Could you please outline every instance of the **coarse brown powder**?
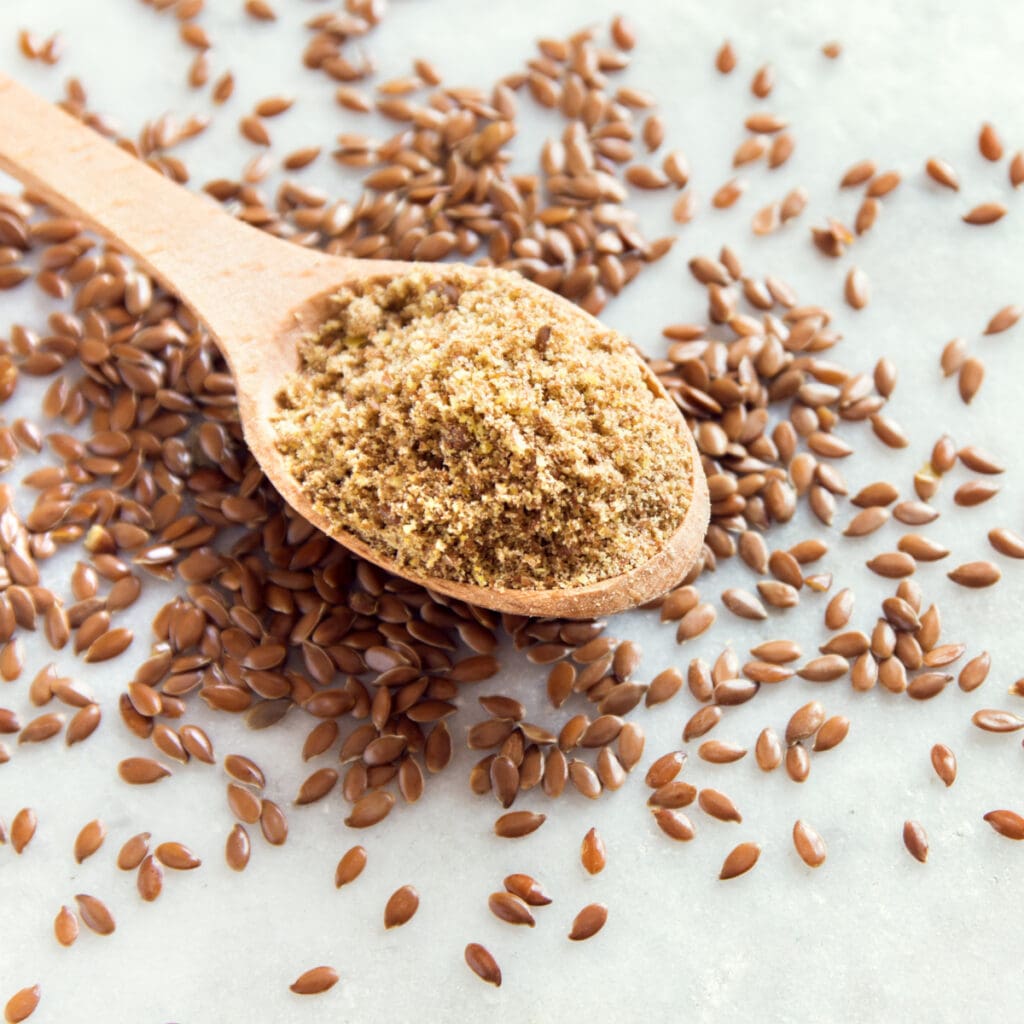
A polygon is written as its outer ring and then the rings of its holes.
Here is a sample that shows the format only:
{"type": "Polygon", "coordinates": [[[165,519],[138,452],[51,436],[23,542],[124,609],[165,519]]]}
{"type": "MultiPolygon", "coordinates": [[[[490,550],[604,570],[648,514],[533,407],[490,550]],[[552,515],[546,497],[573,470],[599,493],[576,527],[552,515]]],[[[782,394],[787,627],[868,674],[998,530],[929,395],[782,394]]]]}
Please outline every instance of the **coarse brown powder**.
{"type": "Polygon", "coordinates": [[[318,509],[336,527],[354,533],[408,570],[474,584],[528,589],[578,586],[624,573],[655,555],[682,520],[688,505],[692,467],[671,406],[651,391],[627,339],[611,330],[582,328],[578,319],[509,272],[493,272],[486,279],[456,270],[443,275],[419,270],[389,282],[337,294],[335,316],[300,348],[301,367],[279,396],[278,438],[291,470],[318,509]]]}

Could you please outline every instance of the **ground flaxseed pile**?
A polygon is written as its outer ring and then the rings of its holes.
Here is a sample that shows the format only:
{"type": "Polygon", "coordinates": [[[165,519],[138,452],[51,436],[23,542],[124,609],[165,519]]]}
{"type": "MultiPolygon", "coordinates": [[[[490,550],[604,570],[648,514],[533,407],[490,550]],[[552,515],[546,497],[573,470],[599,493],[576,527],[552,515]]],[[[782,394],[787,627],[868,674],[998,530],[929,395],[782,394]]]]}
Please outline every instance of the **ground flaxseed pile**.
{"type": "Polygon", "coordinates": [[[467,273],[416,272],[358,294],[348,289],[336,297],[337,315],[301,347],[301,369],[280,395],[279,445],[297,479],[329,521],[391,555],[406,569],[462,582],[517,588],[562,587],[591,583],[626,572],[652,557],[680,524],[688,506],[693,469],[674,408],[651,391],[627,339],[607,329],[595,330],[512,273],[495,271],[487,278],[467,273]]]}

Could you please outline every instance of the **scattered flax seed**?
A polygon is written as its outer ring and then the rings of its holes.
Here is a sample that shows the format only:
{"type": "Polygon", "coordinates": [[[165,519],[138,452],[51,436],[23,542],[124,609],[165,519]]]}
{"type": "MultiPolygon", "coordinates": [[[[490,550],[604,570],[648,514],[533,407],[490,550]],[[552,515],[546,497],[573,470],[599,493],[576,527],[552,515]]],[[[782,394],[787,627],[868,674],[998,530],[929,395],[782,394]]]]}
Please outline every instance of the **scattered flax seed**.
{"type": "Polygon", "coordinates": [[[734,178],[728,180],[713,193],[711,202],[713,207],[717,209],[727,209],[734,205],[745,191],[747,186],[745,182],[739,179],[734,178]]]}
{"type": "Polygon", "coordinates": [[[943,782],[947,788],[953,785],[957,774],[957,763],[956,758],[952,750],[943,744],[935,744],[931,749],[930,757],[933,768],[938,776],[943,782]]]}
{"type": "Polygon", "coordinates": [[[927,861],[929,850],[928,838],[924,828],[917,822],[908,819],[903,826],[903,840],[907,850],[915,859],[922,863],[927,861]]]}
{"type": "Polygon", "coordinates": [[[976,206],[963,215],[962,219],[966,223],[974,225],[987,225],[997,222],[1008,212],[1006,207],[1000,202],[986,202],[976,206]]]}
{"type": "Polygon", "coordinates": [[[716,740],[703,742],[698,749],[698,755],[703,760],[710,763],[719,764],[734,763],[747,755],[747,749],[737,744],[716,740]]]}
{"type": "Polygon", "coordinates": [[[586,834],[581,845],[581,862],[585,870],[592,875],[600,873],[606,865],[606,850],[604,842],[596,829],[592,827],[586,834]]]}
{"type": "Polygon", "coordinates": [[[6,1001],[4,1012],[6,1021],[10,1024],[19,1024],[33,1015],[41,999],[41,987],[37,984],[20,989],[6,1001]]]}
{"type": "Polygon", "coordinates": [[[313,504],[339,528],[350,530],[409,568],[464,582],[519,587],[578,585],[621,573],[649,558],[678,524],[689,500],[691,466],[668,404],[653,397],[627,341],[613,332],[585,331],[562,307],[507,271],[482,279],[467,272],[431,273],[418,271],[359,293],[348,289],[335,297],[335,316],[301,346],[302,367],[279,397],[278,444],[313,504]],[[515,481],[502,502],[487,501],[506,481],[515,481]],[[542,383],[546,398],[543,409],[527,399],[542,383]],[[632,457],[620,449],[624,433],[636,442],[632,457]],[[534,344],[541,328],[551,328],[542,352],[534,344]],[[399,392],[390,383],[396,373],[406,382],[399,392]],[[561,544],[553,552],[549,538],[558,535],[561,544]],[[551,435],[550,415],[561,419],[551,435]],[[534,456],[540,447],[547,455],[541,463],[534,456]],[[557,478],[543,467],[559,465],[557,478]]]}
{"type": "Polygon", "coordinates": [[[549,905],[552,901],[545,892],[541,884],[527,874],[511,874],[505,878],[503,883],[506,890],[519,898],[528,905],[536,907],[549,905]]]}
{"type": "Polygon", "coordinates": [[[984,378],[985,369],[981,360],[975,357],[967,357],[961,364],[959,368],[958,383],[959,392],[962,400],[965,404],[970,404],[980,389],[984,378]]]}
{"type": "Polygon", "coordinates": [[[686,723],[683,730],[683,742],[689,742],[704,735],[716,726],[722,717],[722,709],[717,705],[709,705],[699,709],[686,723]]]}
{"type": "Polygon", "coordinates": [[[156,858],[166,867],[176,870],[191,870],[197,868],[201,865],[200,859],[187,847],[180,843],[171,841],[159,844],[155,851],[156,858]]]}
{"type": "Polygon", "coordinates": [[[1024,537],[1011,530],[1004,528],[996,528],[988,532],[988,539],[992,547],[998,552],[1008,557],[1019,559],[1024,558],[1024,537]]]}
{"type": "Polygon", "coordinates": [[[336,888],[340,888],[356,880],[365,868],[367,861],[367,853],[364,847],[357,845],[348,850],[339,861],[335,871],[334,881],[336,888]]]}
{"type": "Polygon", "coordinates": [[[855,231],[858,236],[866,234],[874,226],[881,206],[876,198],[868,196],[862,202],[856,214],[854,223],[855,231]]]}
{"type": "MultiPolygon", "coordinates": [[[[395,803],[395,798],[391,793],[384,791],[376,791],[359,798],[354,804],[349,814],[345,819],[345,824],[353,828],[363,828],[370,827],[376,824],[389,814],[395,803]]],[[[265,801],[264,806],[269,803],[265,801]]]]}
{"type": "Polygon", "coordinates": [[[36,813],[30,808],[22,808],[17,813],[11,823],[10,832],[10,840],[15,853],[20,855],[24,851],[35,835],[38,823],[36,813]]]}
{"type": "Polygon", "coordinates": [[[962,564],[946,574],[950,579],[961,586],[968,588],[982,588],[992,586],[1000,580],[1001,574],[999,569],[994,563],[982,560],[962,564]]]}
{"type": "Polygon", "coordinates": [[[105,903],[96,897],[86,894],[77,894],[75,898],[81,920],[90,930],[100,935],[109,935],[115,931],[116,925],[113,917],[105,903]]]}
{"type": "Polygon", "coordinates": [[[303,972],[289,987],[293,993],[301,995],[313,995],[326,992],[338,982],[339,976],[336,970],[329,966],[319,966],[303,972]]]}
{"type": "Polygon", "coordinates": [[[994,709],[982,709],[972,714],[972,723],[977,727],[985,731],[1001,733],[1018,731],[1024,727],[1024,719],[1012,712],[994,709]]]}
{"type": "Polygon", "coordinates": [[[963,447],[956,453],[961,462],[970,470],[988,475],[999,475],[1005,471],[1005,467],[993,456],[977,446],[969,445],[963,447]]]}
{"type": "Polygon", "coordinates": [[[771,65],[763,65],[756,71],[751,83],[751,92],[758,98],[766,98],[771,92],[774,85],[775,76],[774,71],[771,65]]]}
{"type": "Polygon", "coordinates": [[[809,196],[806,189],[802,186],[797,186],[784,197],[781,203],[779,211],[780,220],[784,223],[799,216],[807,206],[809,196]]]}
{"type": "Polygon", "coordinates": [[[123,781],[132,785],[145,785],[155,783],[172,774],[170,770],[153,759],[141,757],[133,757],[122,760],[118,766],[118,772],[123,781]]]}
{"type": "Polygon", "coordinates": [[[762,771],[769,772],[774,770],[781,764],[783,757],[783,748],[778,736],[772,728],[766,727],[758,736],[755,747],[755,755],[758,766],[762,771]]]}
{"type": "Polygon", "coordinates": [[[800,743],[795,743],[787,748],[784,761],[786,772],[790,779],[797,783],[805,782],[810,772],[810,760],[806,748],[800,743]]]}
{"type": "Polygon", "coordinates": [[[793,135],[789,132],[784,131],[778,133],[773,137],[768,156],[768,169],[775,169],[782,166],[788,161],[795,149],[796,144],[793,135]]]}
{"type": "Polygon", "coordinates": [[[869,289],[867,275],[857,267],[852,267],[846,276],[844,290],[845,299],[851,307],[858,310],[862,309],[868,304],[869,296],[869,289]]]}
{"type": "Polygon", "coordinates": [[[1024,840],[1024,817],[1010,810],[993,810],[983,815],[983,820],[989,823],[994,830],[1004,837],[1015,840],[1024,840]]]}
{"type": "Polygon", "coordinates": [[[943,374],[948,377],[959,371],[967,357],[967,342],[961,338],[954,338],[944,346],[940,359],[940,363],[943,374]]]}
{"type": "Polygon", "coordinates": [[[799,856],[808,867],[815,868],[820,867],[825,861],[827,854],[827,847],[820,834],[805,822],[797,819],[793,828],[793,838],[794,846],[799,856]]]}
{"type": "Polygon", "coordinates": [[[225,861],[233,871],[243,871],[247,867],[251,852],[251,844],[248,833],[243,825],[236,823],[230,832],[225,844],[225,861]]]}
{"type": "Polygon", "coordinates": [[[137,891],[142,899],[147,902],[153,902],[160,896],[163,886],[164,873],[163,868],[151,853],[145,857],[139,867],[136,880],[137,891]]]}
{"type": "Polygon", "coordinates": [[[719,880],[729,880],[746,873],[755,866],[760,856],[761,850],[758,844],[751,842],[745,842],[736,846],[727,856],[720,870],[719,880]]]}
{"type": "Polygon", "coordinates": [[[419,906],[419,896],[417,891],[412,885],[405,885],[396,890],[389,898],[385,907],[384,916],[384,925],[388,929],[406,924],[415,914],[419,906]]]}
{"type": "Polygon", "coordinates": [[[494,834],[503,838],[520,838],[530,834],[538,829],[546,819],[545,814],[526,811],[512,811],[501,816],[494,822],[494,834]]]}
{"type": "Polygon", "coordinates": [[[604,904],[598,903],[592,903],[584,907],[575,917],[568,937],[573,941],[582,941],[591,938],[603,928],[607,920],[608,910],[604,904]]]}
{"type": "Polygon", "coordinates": [[[507,891],[492,893],[488,899],[488,906],[495,917],[509,924],[535,927],[535,918],[524,901],[519,897],[507,891]]]}
{"type": "Polygon", "coordinates": [[[955,191],[959,189],[959,180],[952,166],[944,160],[934,157],[928,160],[925,167],[927,173],[937,184],[955,191]]]}
{"type": "Polygon", "coordinates": [[[121,870],[128,871],[136,869],[148,853],[151,834],[147,832],[142,832],[132,837],[124,843],[118,854],[117,865],[121,870]]]}
{"type": "Polygon", "coordinates": [[[1024,151],[1017,151],[1011,159],[1009,167],[1009,177],[1012,188],[1017,188],[1024,184],[1024,151]]]}
{"type": "Polygon", "coordinates": [[[678,841],[689,841],[693,839],[696,833],[691,821],[686,815],[677,809],[661,806],[652,807],[652,814],[661,831],[671,838],[678,841]]]}
{"type": "Polygon", "coordinates": [[[787,121],[779,116],[765,112],[757,112],[747,117],[744,124],[748,131],[759,134],[771,134],[781,131],[787,127],[787,121]]]}
{"type": "Polygon", "coordinates": [[[106,829],[101,820],[95,819],[84,826],[79,832],[74,845],[74,854],[77,862],[81,863],[99,849],[103,842],[106,835],[106,829]]]}
{"type": "Polygon", "coordinates": [[[964,507],[972,507],[982,503],[995,496],[999,491],[999,486],[980,479],[966,482],[958,487],[954,493],[954,502],[958,505],[964,507]]]}
{"type": "Polygon", "coordinates": [[[686,751],[671,751],[661,756],[652,763],[646,774],[645,781],[647,786],[653,789],[657,789],[672,781],[679,774],[686,762],[687,756],[686,751]]]}
{"type": "Polygon", "coordinates": [[[866,195],[871,198],[882,198],[897,188],[901,182],[901,174],[897,171],[892,170],[883,172],[872,178],[867,188],[866,195]]]}
{"type": "Polygon", "coordinates": [[[1024,307],[1017,305],[1009,305],[1002,308],[994,314],[988,323],[983,333],[989,335],[1000,333],[1014,326],[1024,314],[1024,307]]]}
{"type": "Polygon", "coordinates": [[[705,813],[718,820],[729,822],[742,823],[742,817],[732,800],[724,794],[716,790],[706,788],[700,790],[698,797],[698,804],[705,813]]]}
{"type": "Polygon", "coordinates": [[[502,979],[501,970],[493,956],[485,947],[477,943],[469,943],[465,948],[464,955],[465,961],[471,970],[484,981],[497,987],[501,986],[502,979]]]}
{"type": "Polygon", "coordinates": [[[77,939],[79,932],[79,926],[77,917],[70,907],[63,905],[54,920],[54,931],[55,937],[60,945],[67,947],[71,946],[77,939]]]}
{"type": "Polygon", "coordinates": [[[825,710],[819,701],[811,701],[800,708],[792,715],[787,725],[785,735],[786,743],[791,744],[799,740],[807,739],[814,735],[825,721],[825,710]]]}
{"type": "Polygon", "coordinates": [[[1003,157],[1003,144],[994,126],[989,122],[984,122],[979,132],[978,141],[979,153],[989,161],[996,162],[1003,157]]]}
{"type": "Polygon", "coordinates": [[[840,188],[858,187],[868,181],[877,173],[877,164],[872,159],[866,159],[853,164],[845,173],[840,181],[840,188]]]}
{"type": "Polygon", "coordinates": [[[731,43],[727,39],[721,46],[717,52],[715,60],[715,65],[718,71],[723,74],[728,74],[732,72],[736,66],[737,62],[737,58],[731,43]]]}

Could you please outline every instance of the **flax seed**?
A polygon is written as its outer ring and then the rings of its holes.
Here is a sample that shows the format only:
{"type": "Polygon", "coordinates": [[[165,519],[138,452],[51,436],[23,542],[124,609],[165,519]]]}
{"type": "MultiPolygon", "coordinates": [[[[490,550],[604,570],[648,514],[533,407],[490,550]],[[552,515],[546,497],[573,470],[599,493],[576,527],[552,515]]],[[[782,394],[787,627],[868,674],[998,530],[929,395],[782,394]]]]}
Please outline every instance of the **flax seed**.
{"type": "Polygon", "coordinates": [[[702,743],[698,749],[698,756],[710,763],[721,764],[732,763],[741,759],[747,755],[747,749],[736,744],[723,741],[712,740],[702,743]]]}
{"type": "Polygon", "coordinates": [[[927,174],[940,185],[955,191],[959,190],[959,181],[955,172],[949,163],[939,158],[934,157],[927,160],[925,167],[927,174]]]}
{"type": "Polygon", "coordinates": [[[864,184],[872,178],[877,172],[877,164],[868,158],[854,164],[847,170],[840,181],[840,188],[856,187],[864,184]]]}
{"type": "Polygon", "coordinates": [[[996,162],[1002,158],[1003,152],[1003,145],[995,128],[990,122],[984,122],[980,130],[978,138],[978,148],[982,156],[989,161],[996,162]]]}
{"type": "Polygon", "coordinates": [[[594,936],[603,928],[607,920],[608,910],[605,905],[598,903],[592,903],[583,908],[575,917],[568,938],[573,941],[584,941],[594,936]]]}
{"type": "Polygon", "coordinates": [[[387,929],[404,925],[414,916],[419,906],[419,895],[416,889],[410,885],[405,885],[396,890],[389,898],[385,907],[384,916],[384,924],[387,929]]]}
{"type": "Polygon", "coordinates": [[[336,970],[329,966],[318,966],[302,973],[289,987],[293,993],[301,995],[312,995],[321,994],[332,988],[339,981],[339,976],[336,970]]]}
{"type": "Polygon", "coordinates": [[[11,843],[15,853],[20,855],[27,847],[32,840],[36,832],[38,821],[36,814],[31,808],[22,808],[17,813],[11,823],[10,834],[11,843]]]}
{"type": "Polygon", "coordinates": [[[968,588],[982,588],[994,585],[1001,577],[1001,573],[998,567],[993,563],[983,560],[963,564],[946,574],[950,579],[961,586],[968,588]]]}
{"type": "Polygon", "coordinates": [[[113,917],[105,903],[98,898],[87,894],[77,894],[75,898],[81,920],[90,930],[100,935],[109,935],[115,931],[116,925],[113,917]]]}
{"type": "Polygon", "coordinates": [[[501,986],[502,977],[500,968],[493,956],[485,947],[477,943],[468,943],[465,949],[464,957],[467,964],[474,973],[484,981],[497,987],[501,986]]]}
{"type": "Polygon", "coordinates": [[[19,1024],[33,1015],[41,999],[41,987],[37,984],[20,989],[6,1001],[4,1012],[6,1021],[10,1024],[19,1024]]]}
{"type": "Polygon", "coordinates": [[[1006,207],[1000,202],[988,202],[977,205],[963,215],[962,220],[966,223],[973,225],[986,225],[994,223],[1001,219],[1008,212],[1006,207]]]}
{"type": "Polygon", "coordinates": [[[531,927],[535,927],[535,920],[526,903],[519,897],[509,891],[492,893],[488,900],[489,909],[498,918],[506,923],[531,927]]]}
{"type": "Polygon", "coordinates": [[[903,841],[909,853],[917,860],[923,864],[927,861],[929,846],[927,834],[921,825],[917,822],[909,820],[904,823],[903,830],[903,841]]]}
{"type": "Polygon", "coordinates": [[[528,811],[513,811],[500,816],[496,821],[494,827],[495,835],[504,838],[521,838],[537,830],[546,821],[546,815],[528,811]]]}
{"type": "Polygon", "coordinates": [[[988,323],[983,333],[987,335],[1002,333],[1015,325],[1024,313],[1024,307],[1017,305],[1009,305],[1002,308],[994,314],[988,323]]]}
{"type": "Polygon", "coordinates": [[[718,71],[723,74],[727,74],[734,70],[737,63],[737,58],[734,50],[730,42],[727,39],[721,46],[717,52],[715,60],[715,65],[718,71]]]}
{"type": "Polygon", "coordinates": [[[953,784],[956,778],[957,770],[957,763],[955,755],[950,748],[942,744],[935,744],[931,749],[931,761],[933,768],[938,776],[948,789],[953,784]]]}
{"type": "Polygon", "coordinates": [[[171,774],[170,770],[153,759],[141,757],[133,757],[122,760],[118,766],[118,772],[122,780],[132,785],[145,785],[157,782],[171,774]]]}
{"type": "Polygon", "coordinates": [[[986,813],[982,819],[989,823],[994,830],[1004,837],[1019,841],[1024,839],[1024,817],[1010,810],[996,810],[986,813]]]}
{"type": "Polygon", "coordinates": [[[746,873],[756,865],[761,852],[760,848],[756,843],[746,842],[735,847],[727,856],[720,870],[719,880],[729,880],[746,873]]]}
{"type": "Polygon", "coordinates": [[[604,842],[595,828],[591,828],[585,835],[581,845],[581,862],[585,870],[592,875],[600,873],[606,865],[606,850],[604,842]]]}
{"type": "Polygon", "coordinates": [[[54,935],[60,945],[67,947],[73,945],[79,935],[79,926],[77,917],[68,906],[64,905],[57,914],[54,923],[54,935]]]}
{"type": "Polygon", "coordinates": [[[973,724],[980,729],[991,732],[1013,732],[1024,728],[1024,719],[1012,712],[993,709],[983,709],[974,713],[972,717],[973,724]]]}
{"type": "Polygon", "coordinates": [[[808,867],[815,868],[820,867],[825,861],[827,854],[826,844],[818,832],[802,820],[796,820],[793,829],[793,838],[794,846],[801,859],[808,867]]]}
{"type": "Polygon", "coordinates": [[[698,710],[686,723],[683,730],[683,741],[688,742],[692,739],[701,737],[714,728],[722,718],[722,709],[716,705],[708,705],[698,710]]]}
{"type": "Polygon", "coordinates": [[[698,804],[706,814],[721,821],[742,823],[742,816],[731,799],[724,794],[716,790],[706,788],[699,791],[698,804]]]}
{"type": "Polygon", "coordinates": [[[693,825],[689,818],[680,811],[664,806],[657,806],[652,809],[652,814],[657,824],[664,834],[675,840],[684,842],[692,840],[696,833],[693,825]]]}
{"type": "Polygon", "coordinates": [[[545,893],[540,883],[527,874],[511,874],[505,878],[503,883],[506,890],[520,899],[527,905],[536,907],[549,905],[551,901],[550,897],[545,893]]]}
{"type": "Polygon", "coordinates": [[[95,819],[83,827],[76,838],[74,846],[75,859],[79,864],[97,851],[103,843],[106,833],[105,827],[99,819],[95,819]]]}

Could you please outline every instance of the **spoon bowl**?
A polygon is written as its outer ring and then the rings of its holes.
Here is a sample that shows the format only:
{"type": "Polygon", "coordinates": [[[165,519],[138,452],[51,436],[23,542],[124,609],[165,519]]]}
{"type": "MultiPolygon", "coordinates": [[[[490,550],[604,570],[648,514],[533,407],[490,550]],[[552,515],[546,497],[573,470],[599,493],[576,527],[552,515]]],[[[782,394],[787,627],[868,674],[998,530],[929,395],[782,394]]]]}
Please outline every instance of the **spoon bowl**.
{"type": "MultiPolygon", "coordinates": [[[[386,570],[439,593],[483,607],[527,616],[589,618],[630,608],[659,596],[683,578],[700,553],[709,515],[709,497],[699,454],[682,414],[678,414],[680,437],[687,447],[693,475],[690,502],[679,527],[654,556],[631,571],[584,586],[553,589],[511,589],[475,586],[410,572],[358,537],[335,527],[311,505],[277,447],[274,425],[278,394],[286,378],[298,369],[298,342],[327,320],[331,296],[345,286],[392,278],[415,269],[418,264],[395,261],[347,259],[300,247],[244,224],[207,199],[188,192],[0,72],[0,167],[17,177],[50,206],[74,216],[131,255],[163,287],[177,295],[206,328],[224,356],[236,382],[239,412],[246,443],[275,489],[300,515],[352,552],[386,570]]],[[[554,296],[582,326],[599,329],[598,321],[563,298],[554,296]]],[[[672,403],[660,382],[637,354],[647,385],[655,395],[672,403]]],[[[488,269],[450,266],[453,271],[485,276],[488,269]]],[[[549,303],[552,294],[527,281],[549,303]]],[[[444,272],[444,265],[428,264],[432,273],[444,272]]]]}

